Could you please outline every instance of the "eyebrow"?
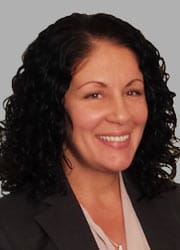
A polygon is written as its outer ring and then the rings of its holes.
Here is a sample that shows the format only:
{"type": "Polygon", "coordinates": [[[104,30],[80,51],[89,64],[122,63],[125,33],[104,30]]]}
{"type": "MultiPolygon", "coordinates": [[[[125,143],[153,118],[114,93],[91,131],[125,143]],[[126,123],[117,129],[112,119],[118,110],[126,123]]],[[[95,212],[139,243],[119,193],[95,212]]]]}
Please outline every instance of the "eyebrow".
{"type": "Polygon", "coordinates": [[[106,87],[108,86],[104,83],[100,81],[92,80],[84,83],[80,86],[77,88],[79,89],[86,85],[90,84],[94,84],[92,83],[96,84],[100,85],[100,86],[105,88],[106,87]]]}
{"type": "MultiPolygon", "coordinates": [[[[89,81],[88,81],[84,83],[80,86],[76,89],[78,89],[82,88],[84,86],[90,84],[94,84],[92,83],[100,85],[102,87],[106,88],[107,86],[104,82],[93,80],[89,81]]],[[[139,78],[136,78],[132,80],[127,83],[125,87],[128,87],[132,85],[133,83],[138,81],[139,82],[144,83],[144,80],[139,78]]]]}
{"type": "Polygon", "coordinates": [[[139,78],[136,78],[127,83],[126,87],[132,86],[131,85],[135,82],[140,82],[144,84],[144,80],[139,78]]]}

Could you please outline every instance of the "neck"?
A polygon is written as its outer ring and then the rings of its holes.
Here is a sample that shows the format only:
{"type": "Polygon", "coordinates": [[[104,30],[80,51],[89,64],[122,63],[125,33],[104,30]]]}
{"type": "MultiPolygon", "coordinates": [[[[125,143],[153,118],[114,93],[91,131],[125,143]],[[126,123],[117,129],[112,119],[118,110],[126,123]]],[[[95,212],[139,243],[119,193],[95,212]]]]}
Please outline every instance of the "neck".
{"type": "Polygon", "coordinates": [[[115,201],[119,200],[120,196],[119,183],[119,173],[102,172],[85,167],[78,167],[78,166],[70,170],[68,167],[65,167],[65,173],[72,189],[75,194],[79,200],[80,203],[88,202],[88,201],[108,203],[117,200],[115,201]]]}

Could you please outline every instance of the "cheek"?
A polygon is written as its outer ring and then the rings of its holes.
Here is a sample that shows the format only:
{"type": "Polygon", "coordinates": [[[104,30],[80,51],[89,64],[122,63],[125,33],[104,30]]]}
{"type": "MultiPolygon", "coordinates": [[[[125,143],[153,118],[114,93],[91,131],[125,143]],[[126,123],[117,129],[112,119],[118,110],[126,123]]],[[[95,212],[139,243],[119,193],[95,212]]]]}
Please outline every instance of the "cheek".
{"type": "Polygon", "coordinates": [[[148,118],[148,109],[146,105],[142,106],[141,106],[138,108],[133,110],[132,115],[134,122],[139,125],[145,126],[148,118]]]}
{"type": "Polygon", "coordinates": [[[102,120],[104,115],[102,112],[98,112],[93,109],[87,109],[86,107],[82,107],[80,108],[74,107],[74,109],[71,109],[71,112],[68,112],[70,119],[72,123],[73,127],[74,130],[79,129],[87,130],[91,130],[95,128],[102,120]]]}

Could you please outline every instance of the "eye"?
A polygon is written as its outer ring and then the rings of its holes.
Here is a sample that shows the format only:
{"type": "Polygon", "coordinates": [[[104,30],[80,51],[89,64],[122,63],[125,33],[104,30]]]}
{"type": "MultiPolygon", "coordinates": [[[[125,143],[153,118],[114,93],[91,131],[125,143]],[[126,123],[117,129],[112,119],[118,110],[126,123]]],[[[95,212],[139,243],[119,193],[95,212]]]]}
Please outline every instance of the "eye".
{"type": "Polygon", "coordinates": [[[100,99],[102,96],[100,93],[96,92],[92,93],[91,93],[85,96],[86,99],[100,99]]]}
{"type": "Polygon", "coordinates": [[[139,96],[143,94],[144,93],[140,90],[128,90],[127,93],[128,96],[139,96]]]}

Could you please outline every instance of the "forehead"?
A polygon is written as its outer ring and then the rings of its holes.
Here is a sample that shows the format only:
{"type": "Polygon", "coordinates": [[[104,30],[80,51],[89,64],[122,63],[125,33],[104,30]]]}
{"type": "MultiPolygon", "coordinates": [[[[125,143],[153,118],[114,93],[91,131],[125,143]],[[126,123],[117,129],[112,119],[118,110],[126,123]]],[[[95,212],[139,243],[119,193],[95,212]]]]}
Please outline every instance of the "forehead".
{"type": "Polygon", "coordinates": [[[137,77],[142,76],[141,71],[140,73],[137,57],[133,51],[126,47],[109,42],[105,41],[98,41],[94,46],[90,53],[81,61],[74,72],[73,76],[73,80],[79,79],[82,80],[89,80],[85,78],[95,78],[95,80],[104,80],[98,78],[104,78],[108,80],[108,78],[114,78],[114,81],[117,77],[119,79],[123,77],[137,77]]]}

